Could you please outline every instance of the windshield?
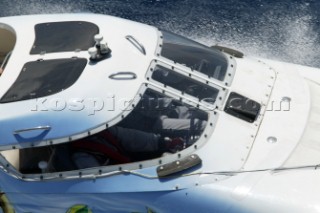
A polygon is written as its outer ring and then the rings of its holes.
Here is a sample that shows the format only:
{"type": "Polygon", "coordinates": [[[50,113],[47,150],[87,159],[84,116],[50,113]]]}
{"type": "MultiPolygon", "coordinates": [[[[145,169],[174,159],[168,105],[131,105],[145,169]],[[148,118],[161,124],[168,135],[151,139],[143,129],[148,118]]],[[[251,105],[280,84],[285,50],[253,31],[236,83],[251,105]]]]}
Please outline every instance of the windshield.
{"type": "Polygon", "coordinates": [[[209,77],[224,81],[226,73],[228,66],[228,61],[226,57],[222,53],[215,49],[206,46],[186,38],[166,31],[162,31],[163,37],[163,41],[161,53],[162,56],[180,64],[184,65],[194,70],[201,72],[209,77]]]}

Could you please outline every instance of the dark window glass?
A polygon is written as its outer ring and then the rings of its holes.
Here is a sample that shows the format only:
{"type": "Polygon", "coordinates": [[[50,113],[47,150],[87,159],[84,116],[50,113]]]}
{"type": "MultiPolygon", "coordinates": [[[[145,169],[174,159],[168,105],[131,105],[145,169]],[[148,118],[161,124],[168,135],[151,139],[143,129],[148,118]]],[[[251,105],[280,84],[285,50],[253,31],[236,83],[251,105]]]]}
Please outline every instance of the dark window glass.
{"type": "Polygon", "coordinates": [[[91,47],[95,44],[94,35],[98,34],[99,30],[98,26],[92,23],[86,22],[78,22],[75,21],[71,22],[57,22],[37,24],[35,27],[35,33],[36,38],[33,46],[29,54],[39,54],[42,52],[50,53],[51,52],[62,52],[80,50],[86,50],[91,47]]]}
{"type": "Polygon", "coordinates": [[[214,103],[219,92],[219,90],[208,85],[199,82],[195,80],[174,71],[161,66],[156,66],[152,74],[153,79],[173,88],[198,98],[199,100],[203,100],[210,103],[214,103]]]}
{"type": "Polygon", "coordinates": [[[172,33],[164,31],[162,31],[163,35],[163,44],[161,52],[161,55],[180,64],[182,64],[194,70],[196,70],[211,77],[222,81],[224,80],[228,64],[227,58],[219,51],[201,44],[194,41],[172,33]]]}
{"type": "Polygon", "coordinates": [[[41,61],[29,62],[25,64],[20,74],[17,79],[11,87],[1,99],[0,103],[12,102],[36,98],[42,97],[54,94],[66,89],[76,82],[79,77],[83,71],[87,63],[87,59],[81,58],[72,58],[70,59],[60,59],[41,61]]]}
{"type": "MultiPolygon", "coordinates": [[[[124,128],[138,130],[144,132],[156,134],[160,139],[171,138],[171,139],[180,138],[185,142],[185,148],[195,143],[203,132],[206,126],[208,118],[208,114],[206,112],[182,102],[181,101],[151,89],[147,89],[139,102],[125,119],[116,125],[124,128]]],[[[162,152],[145,155],[139,154],[135,156],[136,160],[145,160],[161,156],[162,152]]]]}

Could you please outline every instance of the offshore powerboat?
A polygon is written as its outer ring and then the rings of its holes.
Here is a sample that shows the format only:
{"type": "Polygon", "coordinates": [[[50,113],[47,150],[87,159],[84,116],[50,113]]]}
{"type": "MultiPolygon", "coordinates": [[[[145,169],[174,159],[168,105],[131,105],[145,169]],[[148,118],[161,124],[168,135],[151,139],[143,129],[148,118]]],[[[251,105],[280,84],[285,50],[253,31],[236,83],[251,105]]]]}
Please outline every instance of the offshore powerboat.
{"type": "MultiPolygon", "coordinates": [[[[0,169],[1,211],[7,213],[18,212],[88,212],[92,213],[115,212],[320,212],[320,175],[318,168],[320,161],[320,69],[243,55],[240,51],[220,46],[209,47],[173,33],[150,26],[111,16],[92,14],[54,14],[10,17],[0,18],[0,63],[1,67],[0,86],[0,169]],[[75,161],[73,145],[78,141],[94,136],[115,127],[155,135],[164,139],[180,138],[184,146],[170,152],[161,150],[121,152],[113,146],[107,149],[93,150],[94,143],[87,142],[81,149],[82,153],[98,154],[104,159],[103,163],[81,167],[75,161]]],[[[132,140],[122,148],[126,149],[140,142],[137,138],[124,132],[120,135],[132,140]]]]}

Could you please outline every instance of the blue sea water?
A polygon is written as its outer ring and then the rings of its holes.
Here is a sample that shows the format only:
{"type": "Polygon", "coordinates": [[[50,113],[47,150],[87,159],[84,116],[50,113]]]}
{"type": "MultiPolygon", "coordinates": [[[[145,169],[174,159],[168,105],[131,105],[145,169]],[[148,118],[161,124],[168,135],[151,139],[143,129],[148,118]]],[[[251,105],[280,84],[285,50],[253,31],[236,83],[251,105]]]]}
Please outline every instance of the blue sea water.
{"type": "Polygon", "coordinates": [[[7,16],[28,14],[84,12],[89,12],[107,14],[125,18],[149,24],[181,34],[208,45],[218,44],[239,49],[248,54],[312,66],[320,67],[320,0],[226,0],[222,1],[214,0],[139,0],[134,1],[124,0],[13,0],[0,0],[0,16],[7,16]]]}

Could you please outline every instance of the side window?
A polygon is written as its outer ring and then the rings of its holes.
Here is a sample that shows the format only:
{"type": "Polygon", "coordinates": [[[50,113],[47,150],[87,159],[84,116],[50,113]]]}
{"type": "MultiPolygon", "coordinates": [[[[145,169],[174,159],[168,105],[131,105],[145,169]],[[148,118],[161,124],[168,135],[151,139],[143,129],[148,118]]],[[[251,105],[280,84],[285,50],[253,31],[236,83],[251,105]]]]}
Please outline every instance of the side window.
{"type": "Polygon", "coordinates": [[[166,31],[162,31],[163,37],[163,42],[161,51],[161,55],[166,58],[178,63],[184,65],[205,75],[211,78],[217,79],[224,82],[228,66],[228,61],[226,57],[219,50],[211,48],[181,36],[166,31]]]}
{"type": "Polygon", "coordinates": [[[151,78],[163,84],[165,85],[163,86],[168,86],[195,97],[199,99],[199,101],[203,100],[209,103],[214,103],[219,93],[219,90],[208,85],[199,82],[177,72],[159,65],[157,65],[153,71],[151,78]]]}
{"type": "Polygon", "coordinates": [[[207,113],[187,104],[183,103],[178,100],[151,89],[147,89],[138,105],[134,109],[123,121],[119,123],[119,126],[130,128],[152,133],[159,134],[164,137],[168,136],[171,137],[183,137],[188,143],[195,143],[195,138],[191,136],[200,136],[204,128],[205,128],[208,117],[207,113]]]}
{"type": "Polygon", "coordinates": [[[129,114],[116,124],[98,133],[76,141],[68,142],[63,144],[17,150],[3,151],[1,154],[19,171],[24,174],[33,174],[59,172],[69,171],[103,166],[116,165],[152,159],[160,157],[164,154],[169,155],[187,148],[192,145],[199,139],[207,124],[208,118],[207,112],[201,110],[196,107],[183,103],[179,100],[168,96],[151,88],[147,88],[140,98],[138,103],[129,114]]]}

